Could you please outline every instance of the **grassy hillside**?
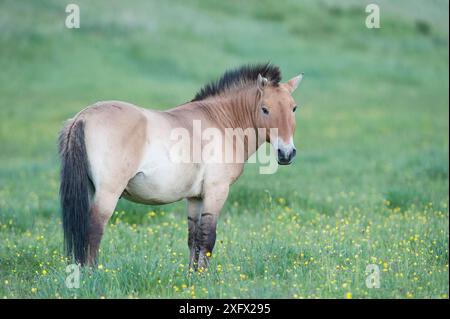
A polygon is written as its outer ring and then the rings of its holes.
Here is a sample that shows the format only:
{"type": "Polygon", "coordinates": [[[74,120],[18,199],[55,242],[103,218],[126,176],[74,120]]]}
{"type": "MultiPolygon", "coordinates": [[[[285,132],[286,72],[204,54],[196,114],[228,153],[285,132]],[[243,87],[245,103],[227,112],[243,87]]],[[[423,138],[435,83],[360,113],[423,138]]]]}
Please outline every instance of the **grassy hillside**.
{"type": "Polygon", "coordinates": [[[360,1],[170,1],[136,1],[129,7],[122,1],[77,1],[81,10],[81,29],[65,29],[65,1],[5,1],[0,1],[0,245],[0,298],[35,297],[145,297],[356,298],[448,298],[449,288],[449,185],[448,1],[381,1],[381,30],[365,28],[365,5],[360,1]],[[166,109],[191,99],[198,88],[232,66],[269,60],[281,67],[285,80],[304,70],[306,77],[294,96],[302,107],[297,114],[296,144],[298,153],[295,163],[271,175],[259,175],[256,165],[248,165],[244,174],[233,187],[219,221],[218,239],[210,273],[187,277],[187,223],[184,203],[152,207],[120,201],[103,241],[99,269],[83,273],[80,289],[67,289],[58,199],[58,163],[55,140],[63,121],[97,100],[121,99],[144,107],[166,109]],[[381,272],[381,288],[367,289],[365,271],[368,264],[377,264],[381,272]]]}

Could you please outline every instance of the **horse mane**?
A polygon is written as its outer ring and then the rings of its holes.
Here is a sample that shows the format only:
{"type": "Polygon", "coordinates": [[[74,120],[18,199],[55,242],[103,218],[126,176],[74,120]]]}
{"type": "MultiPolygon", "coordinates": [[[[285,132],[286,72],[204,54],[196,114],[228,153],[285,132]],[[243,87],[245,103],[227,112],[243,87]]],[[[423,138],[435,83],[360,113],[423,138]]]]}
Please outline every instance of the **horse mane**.
{"type": "Polygon", "coordinates": [[[281,72],[278,66],[275,66],[269,63],[253,64],[244,65],[236,69],[228,70],[217,80],[207,84],[199,90],[191,101],[192,102],[203,100],[209,97],[216,96],[229,90],[242,87],[249,84],[255,84],[259,73],[264,77],[274,86],[278,86],[281,80],[281,72]]]}

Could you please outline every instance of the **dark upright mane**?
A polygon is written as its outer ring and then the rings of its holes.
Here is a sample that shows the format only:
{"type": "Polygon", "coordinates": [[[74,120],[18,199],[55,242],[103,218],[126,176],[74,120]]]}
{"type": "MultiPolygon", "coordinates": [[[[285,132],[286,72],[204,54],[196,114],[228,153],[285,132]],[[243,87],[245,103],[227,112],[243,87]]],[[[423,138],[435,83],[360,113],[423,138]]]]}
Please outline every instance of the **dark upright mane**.
{"type": "Polygon", "coordinates": [[[277,86],[281,80],[281,73],[278,67],[270,64],[271,63],[263,63],[265,64],[245,65],[235,69],[226,71],[220,79],[207,84],[199,91],[197,93],[192,101],[196,101],[203,100],[209,97],[217,95],[231,88],[240,87],[249,83],[255,83],[259,74],[267,79],[272,85],[277,86]]]}

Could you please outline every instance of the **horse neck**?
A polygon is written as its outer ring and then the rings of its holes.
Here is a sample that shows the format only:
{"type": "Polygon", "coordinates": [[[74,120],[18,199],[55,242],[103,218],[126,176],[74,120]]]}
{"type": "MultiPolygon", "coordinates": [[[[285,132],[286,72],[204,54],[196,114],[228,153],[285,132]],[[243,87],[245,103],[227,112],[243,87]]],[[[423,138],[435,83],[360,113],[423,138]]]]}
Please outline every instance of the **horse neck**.
{"type": "Polygon", "coordinates": [[[257,107],[260,94],[256,87],[252,88],[243,88],[238,91],[230,92],[225,96],[216,97],[204,103],[200,103],[199,106],[203,113],[213,122],[214,126],[224,131],[227,129],[233,129],[238,136],[245,140],[245,130],[251,129],[257,138],[256,145],[248,145],[248,148],[245,152],[245,161],[265,142],[265,136],[258,136],[258,131],[255,120],[257,115],[257,107]],[[239,132],[243,133],[241,136],[239,132]]]}
{"type": "Polygon", "coordinates": [[[252,128],[256,129],[255,123],[256,111],[256,107],[258,96],[258,92],[256,88],[244,88],[237,91],[230,92],[225,95],[213,98],[205,103],[201,103],[200,107],[205,114],[214,122],[215,126],[222,129],[229,128],[234,129],[241,128],[243,129],[252,128]]]}

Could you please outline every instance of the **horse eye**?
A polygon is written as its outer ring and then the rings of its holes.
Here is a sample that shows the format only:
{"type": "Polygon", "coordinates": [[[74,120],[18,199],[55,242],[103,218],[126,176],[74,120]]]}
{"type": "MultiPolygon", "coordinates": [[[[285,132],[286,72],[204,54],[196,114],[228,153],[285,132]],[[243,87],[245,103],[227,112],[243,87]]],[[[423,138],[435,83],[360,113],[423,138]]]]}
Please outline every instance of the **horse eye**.
{"type": "Polygon", "coordinates": [[[262,109],[263,113],[267,115],[269,114],[269,110],[265,107],[263,105],[262,109]]]}
{"type": "Polygon", "coordinates": [[[294,112],[297,110],[297,106],[294,106],[293,111],[294,112]]]}

